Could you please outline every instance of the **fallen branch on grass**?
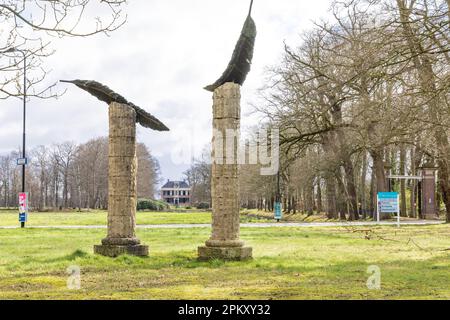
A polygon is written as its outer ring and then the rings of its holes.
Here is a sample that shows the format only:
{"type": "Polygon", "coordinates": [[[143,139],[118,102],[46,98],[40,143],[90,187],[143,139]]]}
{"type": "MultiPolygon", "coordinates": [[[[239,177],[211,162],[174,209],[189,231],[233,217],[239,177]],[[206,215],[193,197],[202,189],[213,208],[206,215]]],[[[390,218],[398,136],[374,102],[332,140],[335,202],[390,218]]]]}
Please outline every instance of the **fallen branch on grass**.
{"type": "Polygon", "coordinates": [[[359,229],[353,226],[345,226],[346,230],[353,233],[365,233],[365,234],[364,238],[368,240],[374,239],[379,240],[392,241],[397,242],[401,242],[401,241],[396,239],[392,239],[386,238],[382,236],[377,233],[372,229],[359,229]]]}
{"type": "MultiPolygon", "coordinates": [[[[348,225],[350,226],[344,226],[348,232],[355,233],[364,233],[364,238],[367,240],[371,240],[371,239],[387,241],[400,242],[400,243],[403,241],[396,239],[392,239],[384,237],[377,233],[375,230],[371,229],[359,229],[353,226],[348,225]]],[[[428,249],[424,248],[419,245],[411,238],[410,238],[406,241],[406,245],[414,244],[412,245],[414,245],[421,250],[426,251],[433,251],[432,249],[428,249]]],[[[450,251],[450,248],[446,249],[442,250],[444,251],[450,251]]]]}

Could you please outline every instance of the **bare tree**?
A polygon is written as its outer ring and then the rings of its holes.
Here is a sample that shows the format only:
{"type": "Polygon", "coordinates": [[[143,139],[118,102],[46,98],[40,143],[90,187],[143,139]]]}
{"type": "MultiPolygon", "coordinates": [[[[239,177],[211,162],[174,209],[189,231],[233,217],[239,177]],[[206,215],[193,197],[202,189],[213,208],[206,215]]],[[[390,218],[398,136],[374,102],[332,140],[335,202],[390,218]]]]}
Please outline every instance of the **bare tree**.
{"type": "Polygon", "coordinates": [[[142,143],[138,143],[137,146],[138,171],[137,176],[137,188],[138,198],[142,198],[153,199],[155,198],[156,187],[160,179],[159,176],[159,164],[157,160],[152,156],[148,148],[142,143]]]}
{"type": "Polygon", "coordinates": [[[195,159],[191,165],[189,169],[184,172],[184,175],[191,188],[191,202],[194,204],[206,203],[211,204],[211,168],[210,147],[208,146],[204,148],[202,155],[200,159],[195,159]]]}
{"type": "Polygon", "coordinates": [[[28,90],[28,95],[41,98],[50,98],[59,95],[52,90],[54,84],[48,84],[44,82],[47,72],[44,62],[45,58],[54,53],[51,47],[52,40],[56,38],[69,37],[86,37],[101,33],[108,35],[117,29],[125,23],[126,17],[122,11],[126,0],[104,0],[100,1],[86,0],[54,0],[50,1],[44,0],[0,0],[0,22],[2,29],[0,36],[0,71],[2,75],[0,82],[0,99],[5,99],[9,97],[19,97],[23,95],[24,88],[22,82],[18,80],[23,78],[23,62],[26,61],[28,72],[26,86],[28,90]],[[37,84],[42,84],[39,89],[37,84]]]}
{"type": "Polygon", "coordinates": [[[50,180],[50,168],[49,164],[50,152],[47,147],[41,145],[33,149],[31,153],[32,165],[32,170],[35,171],[38,177],[39,190],[38,192],[37,201],[35,201],[35,206],[40,210],[45,209],[47,205],[48,189],[49,184],[50,180]]]}
{"type": "Polygon", "coordinates": [[[66,142],[59,144],[55,145],[54,148],[53,155],[61,175],[62,175],[63,191],[62,189],[63,201],[63,205],[66,209],[68,207],[69,189],[69,178],[70,170],[71,166],[76,154],[77,148],[76,144],[73,142],[66,142]]]}
{"type": "MultiPolygon", "coordinates": [[[[323,151],[320,167],[303,162],[318,177],[324,177],[326,189],[327,209],[329,217],[336,217],[338,212],[352,219],[358,219],[359,203],[363,203],[366,195],[365,184],[368,169],[371,174],[370,194],[371,210],[375,208],[374,201],[376,192],[388,190],[387,168],[389,163],[395,164],[393,170],[403,173],[409,167],[415,171],[420,164],[416,159],[407,161],[405,151],[410,146],[416,149],[420,140],[420,151],[430,160],[436,160],[439,167],[439,181],[442,197],[448,208],[449,172],[448,168],[450,115],[449,110],[449,38],[448,3],[443,1],[396,0],[392,1],[349,0],[345,1],[334,1],[332,6],[333,20],[317,23],[312,31],[303,33],[300,47],[285,46],[284,62],[270,69],[268,85],[261,90],[263,103],[256,109],[264,114],[269,122],[280,128],[282,149],[290,163],[295,163],[298,158],[306,158],[309,150],[320,147],[323,151]]],[[[406,185],[401,183],[403,211],[406,212],[406,185]]],[[[303,188],[303,201],[309,205],[310,192],[303,188]]],[[[293,174],[289,172],[284,179],[292,181],[293,174]]],[[[306,186],[310,184],[305,180],[301,183],[306,186]]]]}

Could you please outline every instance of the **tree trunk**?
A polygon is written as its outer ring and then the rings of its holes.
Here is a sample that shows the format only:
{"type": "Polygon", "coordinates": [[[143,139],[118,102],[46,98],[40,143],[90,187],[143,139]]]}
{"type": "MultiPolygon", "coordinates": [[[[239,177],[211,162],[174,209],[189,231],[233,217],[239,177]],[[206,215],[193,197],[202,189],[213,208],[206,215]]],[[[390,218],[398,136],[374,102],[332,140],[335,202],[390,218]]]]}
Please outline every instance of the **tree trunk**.
{"type": "Polygon", "coordinates": [[[367,216],[367,212],[366,195],[366,186],[367,164],[367,156],[366,152],[363,152],[362,159],[361,177],[360,184],[360,199],[362,215],[362,216],[364,220],[367,216]]]}
{"type": "Polygon", "coordinates": [[[68,204],[68,167],[66,167],[65,171],[64,169],[63,187],[63,202],[64,208],[67,208],[68,204]]]}
{"type": "Polygon", "coordinates": [[[317,179],[317,210],[319,214],[322,213],[323,209],[322,200],[322,194],[321,179],[319,176],[317,179]]]}
{"type": "Polygon", "coordinates": [[[292,198],[288,192],[287,198],[286,196],[287,200],[287,213],[290,214],[292,209],[292,198]]]}
{"type": "Polygon", "coordinates": [[[383,158],[383,154],[381,151],[377,150],[378,151],[372,151],[371,154],[373,161],[373,169],[375,173],[375,186],[376,184],[375,192],[387,192],[388,188],[386,179],[384,163],[383,158]]]}
{"type": "MultiPolygon", "coordinates": [[[[400,213],[402,217],[407,217],[407,213],[406,192],[406,180],[401,178],[400,183],[400,213]]],[[[403,143],[400,147],[400,175],[405,175],[406,173],[406,151],[405,146],[403,143]]]]}
{"type": "Polygon", "coordinates": [[[336,178],[337,182],[337,188],[338,192],[337,203],[338,211],[340,220],[346,220],[346,214],[348,210],[347,197],[344,195],[346,194],[345,187],[342,181],[339,177],[336,178]]]}
{"type": "Polygon", "coordinates": [[[355,180],[354,169],[353,164],[349,157],[344,161],[344,170],[346,177],[347,187],[349,206],[349,220],[351,221],[359,219],[358,213],[357,196],[355,180]]]}
{"type": "Polygon", "coordinates": [[[330,219],[337,219],[338,215],[337,209],[336,188],[335,178],[332,176],[327,176],[325,179],[326,183],[326,187],[327,207],[327,217],[330,219]]]}
{"type": "MultiPolygon", "coordinates": [[[[411,191],[410,198],[410,206],[409,217],[411,218],[415,218],[417,213],[416,212],[416,200],[417,184],[415,179],[414,178],[411,182],[410,187],[411,191]]],[[[410,148],[411,168],[411,175],[415,176],[417,173],[416,166],[415,161],[416,163],[416,156],[415,147],[410,148]]]]}
{"type": "Polygon", "coordinates": [[[376,218],[377,199],[376,184],[376,178],[375,169],[373,166],[371,175],[370,192],[370,211],[373,219],[375,220],[376,218]]]}
{"type": "Polygon", "coordinates": [[[313,181],[310,181],[308,185],[305,187],[306,191],[305,198],[306,196],[307,206],[307,215],[310,216],[314,214],[314,185],[313,181]]]}

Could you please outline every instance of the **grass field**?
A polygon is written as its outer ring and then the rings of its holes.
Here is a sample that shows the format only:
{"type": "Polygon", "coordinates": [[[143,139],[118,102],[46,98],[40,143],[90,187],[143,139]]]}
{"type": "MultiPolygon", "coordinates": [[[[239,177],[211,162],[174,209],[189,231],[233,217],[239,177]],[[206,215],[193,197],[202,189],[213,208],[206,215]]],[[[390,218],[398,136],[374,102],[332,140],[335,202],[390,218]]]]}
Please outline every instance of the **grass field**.
{"type": "MultiPolygon", "coordinates": [[[[59,226],[78,225],[82,226],[89,225],[106,225],[107,221],[107,211],[94,210],[87,212],[78,212],[74,211],[68,212],[29,212],[27,226],[59,226]]],[[[137,224],[199,224],[211,222],[211,212],[191,212],[187,213],[165,212],[137,212],[137,224]]],[[[0,210],[0,226],[16,226],[19,224],[18,219],[18,214],[16,210],[0,210]]]]}
{"type": "MultiPolygon", "coordinates": [[[[76,225],[80,226],[91,225],[106,225],[107,221],[107,212],[103,210],[92,210],[88,212],[78,212],[74,211],[66,212],[29,212],[27,226],[31,227],[36,226],[65,226],[76,225]]],[[[156,224],[207,224],[211,223],[211,212],[198,212],[194,211],[190,212],[153,212],[141,211],[137,213],[137,224],[143,225],[156,224]]],[[[0,210],[0,226],[15,226],[19,225],[18,218],[18,214],[17,210],[0,210]]],[[[248,215],[244,212],[241,216],[241,222],[274,222],[269,217],[248,215]]]]}
{"type": "MultiPolygon", "coordinates": [[[[65,226],[76,225],[80,226],[91,225],[106,225],[107,221],[107,212],[103,210],[93,210],[82,212],[73,211],[65,212],[30,212],[28,218],[27,226],[31,227],[36,226],[65,226]]],[[[211,223],[211,212],[200,211],[178,212],[151,212],[143,211],[137,213],[137,225],[182,224],[207,224],[211,223]]],[[[262,222],[274,222],[272,212],[258,212],[255,210],[243,210],[241,213],[241,223],[262,222]]],[[[340,221],[337,219],[328,219],[325,215],[317,214],[310,216],[300,213],[283,215],[283,221],[288,222],[320,222],[331,221],[329,222],[340,221]]],[[[0,209],[0,226],[19,226],[17,210],[4,210],[0,209]]],[[[413,220],[415,219],[403,218],[402,220],[413,220]]],[[[368,217],[366,221],[372,221],[368,217]]]]}
{"type": "Polygon", "coordinates": [[[126,256],[113,259],[92,254],[92,246],[99,243],[105,235],[105,229],[26,229],[0,230],[0,299],[240,299],[450,299],[450,225],[438,225],[434,226],[372,227],[373,232],[369,238],[362,229],[334,228],[242,228],[242,238],[254,249],[254,259],[246,262],[225,262],[217,260],[209,262],[197,262],[195,249],[209,237],[209,228],[179,229],[138,229],[137,233],[142,242],[150,246],[150,256],[145,258],[126,256]],[[365,284],[369,276],[367,269],[372,264],[381,268],[381,290],[369,290],[365,284]],[[71,290],[67,288],[67,268],[74,265],[81,268],[81,290],[71,290]]]}

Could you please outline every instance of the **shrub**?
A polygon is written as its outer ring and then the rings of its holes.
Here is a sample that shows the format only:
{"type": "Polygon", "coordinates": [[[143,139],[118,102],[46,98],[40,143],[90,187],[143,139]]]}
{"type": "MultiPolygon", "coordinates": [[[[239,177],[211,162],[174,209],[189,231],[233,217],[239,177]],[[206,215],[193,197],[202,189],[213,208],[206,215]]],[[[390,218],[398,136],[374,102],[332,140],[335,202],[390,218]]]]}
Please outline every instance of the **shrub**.
{"type": "Polygon", "coordinates": [[[201,202],[203,203],[200,203],[196,204],[196,208],[199,209],[209,209],[210,207],[209,203],[201,202]]]}
{"type": "Polygon", "coordinates": [[[162,201],[149,199],[139,199],[137,205],[137,210],[140,211],[146,210],[155,211],[161,211],[165,210],[169,208],[168,204],[162,201]]]}

